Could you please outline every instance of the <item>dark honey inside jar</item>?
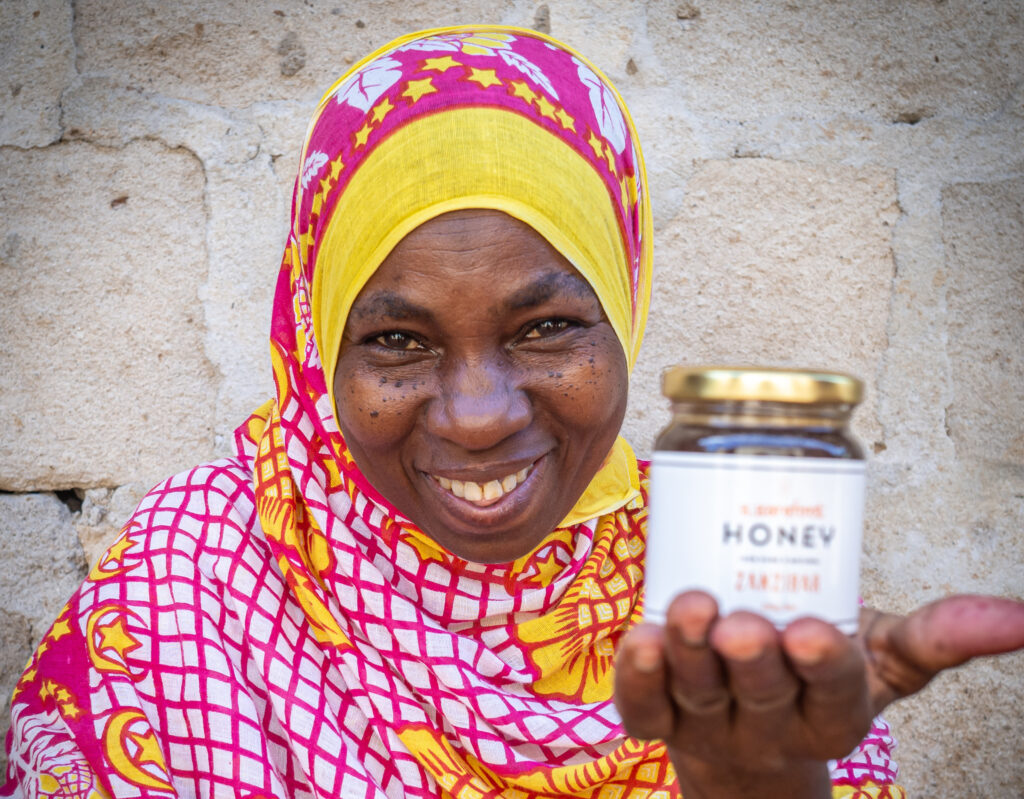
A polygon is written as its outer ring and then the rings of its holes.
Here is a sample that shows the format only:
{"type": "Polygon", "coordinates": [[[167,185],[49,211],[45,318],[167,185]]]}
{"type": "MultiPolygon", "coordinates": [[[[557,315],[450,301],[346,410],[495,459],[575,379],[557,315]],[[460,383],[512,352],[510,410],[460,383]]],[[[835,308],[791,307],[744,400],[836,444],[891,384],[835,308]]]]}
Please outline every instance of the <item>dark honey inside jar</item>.
{"type": "Polygon", "coordinates": [[[662,393],[671,400],[673,419],[656,440],[655,449],[664,451],[863,460],[863,449],[847,430],[852,411],[864,394],[861,380],[842,373],[766,368],[714,367],[678,367],[666,370],[662,382],[662,393]]]}

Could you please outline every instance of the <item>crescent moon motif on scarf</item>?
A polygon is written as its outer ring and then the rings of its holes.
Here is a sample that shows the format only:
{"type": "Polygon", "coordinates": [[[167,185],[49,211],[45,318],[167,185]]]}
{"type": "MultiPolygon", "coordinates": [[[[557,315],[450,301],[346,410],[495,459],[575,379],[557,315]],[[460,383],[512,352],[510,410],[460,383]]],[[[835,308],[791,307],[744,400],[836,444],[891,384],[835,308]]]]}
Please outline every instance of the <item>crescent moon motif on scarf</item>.
{"type": "Polygon", "coordinates": [[[173,793],[174,789],[169,780],[162,753],[155,733],[145,715],[138,709],[127,709],[116,712],[109,720],[104,730],[103,741],[106,757],[119,776],[135,785],[173,793]]]}
{"type": "Polygon", "coordinates": [[[86,637],[90,659],[94,668],[99,672],[124,674],[134,681],[140,679],[144,672],[136,673],[129,667],[127,658],[128,654],[142,647],[143,643],[129,631],[127,623],[130,619],[137,628],[146,629],[146,622],[135,613],[118,605],[104,605],[91,612],[86,624],[86,637]]]}
{"type": "Polygon", "coordinates": [[[139,542],[132,537],[134,529],[142,526],[138,521],[130,521],[122,530],[122,535],[111,546],[94,566],[87,578],[93,582],[98,582],[115,577],[134,568],[138,564],[125,564],[125,552],[139,542]]]}

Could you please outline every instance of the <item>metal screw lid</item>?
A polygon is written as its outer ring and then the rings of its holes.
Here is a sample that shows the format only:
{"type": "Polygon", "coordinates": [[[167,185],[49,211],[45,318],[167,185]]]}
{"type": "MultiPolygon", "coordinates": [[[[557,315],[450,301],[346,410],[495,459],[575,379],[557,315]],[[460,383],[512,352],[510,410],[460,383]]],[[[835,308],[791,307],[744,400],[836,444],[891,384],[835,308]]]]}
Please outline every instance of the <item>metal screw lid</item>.
{"type": "Polygon", "coordinates": [[[863,382],[849,374],[811,370],[764,367],[713,366],[677,366],[667,368],[662,375],[662,394],[674,401],[700,400],[717,401],[762,401],[807,404],[858,404],[863,396],[863,382]]]}

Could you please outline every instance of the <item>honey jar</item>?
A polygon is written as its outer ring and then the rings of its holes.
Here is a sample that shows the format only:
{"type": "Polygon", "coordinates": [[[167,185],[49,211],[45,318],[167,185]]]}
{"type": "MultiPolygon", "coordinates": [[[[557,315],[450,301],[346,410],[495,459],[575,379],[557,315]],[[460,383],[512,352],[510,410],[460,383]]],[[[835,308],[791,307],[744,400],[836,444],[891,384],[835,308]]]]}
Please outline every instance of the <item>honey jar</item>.
{"type": "Polygon", "coordinates": [[[674,595],[686,589],[701,589],[717,597],[721,615],[743,608],[765,616],[780,628],[805,614],[823,618],[850,635],[857,629],[859,562],[863,516],[865,465],[862,448],[847,430],[851,413],[863,396],[863,382],[847,374],[793,369],[706,366],[670,368],[663,373],[662,392],[671,401],[672,420],[657,438],[651,466],[650,513],[646,561],[645,616],[660,623],[674,595]]]}

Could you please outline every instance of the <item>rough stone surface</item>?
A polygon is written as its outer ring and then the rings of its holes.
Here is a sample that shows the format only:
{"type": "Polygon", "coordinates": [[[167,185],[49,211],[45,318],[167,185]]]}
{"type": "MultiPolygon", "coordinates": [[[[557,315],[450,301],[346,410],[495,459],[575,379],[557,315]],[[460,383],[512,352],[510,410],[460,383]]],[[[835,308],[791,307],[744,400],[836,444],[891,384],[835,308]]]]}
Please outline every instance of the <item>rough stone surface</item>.
{"type": "Polygon", "coordinates": [[[76,36],[79,48],[79,69],[84,73],[119,75],[132,87],[201,103],[239,107],[266,100],[316,99],[355,60],[409,31],[475,21],[510,22],[530,26],[533,10],[515,10],[512,3],[471,0],[455,5],[419,0],[385,8],[370,0],[342,4],[231,0],[211,4],[166,3],[155,0],[112,4],[103,0],[85,0],[76,4],[76,36]]]}
{"type": "Polygon", "coordinates": [[[150,143],[135,143],[117,151],[75,142],[37,151],[0,150],[0,240],[4,247],[0,271],[3,282],[0,414],[11,434],[0,437],[0,489],[19,490],[116,485],[134,481],[153,482],[208,455],[212,450],[211,416],[215,374],[204,352],[202,310],[196,302],[197,287],[206,282],[202,169],[192,156],[150,143]]]}
{"type": "MultiPolygon", "coordinates": [[[[14,611],[6,611],[4,624],[0,626],[0,738],[5,737],[10,726],[10,713],[13,690],[21,674],[24,670],[36,639],[32,634],[31,625],[26,617],[14,611]]],[[[6,749],[0,749],[0,774],[5,773],[7,760],[6,749]]]]}
{"type": "Polygon", "coordinates": [[[693,111],[734,120],[797,113],[806,116],[840,113],[860,114],[906,125],[940,114],[975,116],[998,112],[1010,97],[1024,69],[1024,18],[1016,3],[916,2],[881,4],[866,0],[838,4],[815,2],[774,3],[753,7],[738,0],[699,3],[699,15],[678,17],[678,0],[645,3],[646,28],[664,80],[678,87],[682,103],[693,111]]]}
{"type": "Polygon", "coordinates": [[[900,782],[911,787],[909,797],[955,797],[959,799],[1008,798],[1021,796],[1024,782],[1019,769],[1024,738],[1024,720],[1020,712],[1024,697],[1020,676],[1024,668],[1024,656],[1016,654],[996,660],[976,661],[955,671],[943,673],[929,687],[926,694],[913,697],[891,708],[886,714],[900,742],[895,754],[900,766],[900,782]]]}
{"type": "MultiPolygon", "coordinates": [[[[958,0],[741,2],[476,0],[399,2],[77,0],[9,0],[0,3],[0,414],[0,489],[30,491],[73,487],[82,507],[71,514],[51,496],[0,496],[30,521],[18,529],[61,530],[42,565],[0,559],[0,588],[19,584],[25,567],[49,585],[58,569],[70,590],[81,575],[80,541],[92,563],[109,543],[148,484],[229,447],[231,430],[271,392],[266,334],[301,138],[320,94],[352,63],[399,34],[435,25],[477,21],[536,26],[578,48],[614,80],[633,111],[646,155],[655,220],[656,285],[650,326],[633,385],[626,433],[643,455],[667,416],[657,374],[668,363],[731,360],[820,365],[854,371],[868,381],[868,400],[857,415],[856,430],[871,452],[862,593],[873,604],[902,611],[956,591],[1024,594],[1024,380],[1024,218],[1024,13],[1018,3],[958,0]]],[[[927,692],[891,709],[908,794],[959,799],[1024,796],[1024,656],[977,663],[940,678],[927,692]]],[[[0,635],[0,687],[17,672],[58,605],[45,612],[8,607],[0,635]]]]}
{"type": "Polygon", "coordinates": [[[252,410],[271,396],[269,346],[270,310],[287,228],[286,224],[269,225],[267,219],[286,220],[290,207],[290,193],[281,192],[268,155],[236,166],[208,165],[209,221],[208,225],[209,267],[208,283],[201,293],[207,318],[206,347],[222,378],[222,390],[218,392],[215,420],[218,453],[232,445],[230,433],[252,410]]]}
{"type": "Polygon", "coordinates": [[[272,293],[287,231],[287,220],[301,139],[314,105],[283,101],[260,103],[241,113],[162,97],[148,91],[128,89],[107,78],[87,78],[65,96],[65,121],[70,135],[119,147],[137,138],[155,138],[170,147],[183,147],[197,154],[204,164],[206,220],[203,232],[208,258],[207,281],[197,290],[205,318],[205,349],[220,377],[215,396],[214,427],[217,453],[224,453],[230,444],[231,432],[244,416],[268,398],[272,389],[267,341],[272,293]]]}
{"type": "Polygon", "coordinates": [[[0,29],[3,33],[0,48],[0,144],[22,147],[44,146],[58,140],[61,136],[60,109],[61,94],[74,74],[72,28],[72,8],[69,0],[18,0],[0,3],[0,29]]]}
{"type": "MultiPolygon", "coordinates": [[[[0,596],[0,698],[0,740],[4,740],[9,724],[10,698],[17,680],[35,645],[39,641],[86,573],[86,564],[67,507],[52,495],[34,494],[16,495],[0,494],[0,596]]],[[[5,764],[5,754],[0,751],[0,769],[5,764]]]]}
{"type": "MultiPolygon", "coordinates": [[[[709,161],[689,180],[683,211],[667,225],[657,243],[659,264],[642,358],[635,373],[627,431],[643,452],[648,452],[656,430],[668,421],[663,399],[651,407],[649,397],[657,395],[661,368],[670,364],[750,363],[841,369],[873,381],[886,345],[885,328],[892,271],[891,232],[898,215],[892,173],[877,168],[813,167],[764,159],[709,161]]],[[[875,398],[869,395],[856,416],[858,430],[867,443],[881,439],[881,431],[874,414],[875,398]]]]}
{"type": "Polygon", "coordinates": [[[994,463],[1024,463],[1024,345],[1024,210],[1024,179],[992,184],[954,185],[943,192],[943,224],[948,280],[949,346],[954,392],[946,409],[948,431],[959,456],[994,463]]]}
{"type": "Polygon", "coordinates": [[[96,564],[105,551],[114,541],[142,498],[147,493],[149,486],[142,483],[131,483],[114,489],[102,488],[88,489],[84,491],[81,507],[78,512],[72,514],[72,521],[83,549],[86,562],[91,566],[96,564]]]}

